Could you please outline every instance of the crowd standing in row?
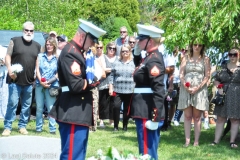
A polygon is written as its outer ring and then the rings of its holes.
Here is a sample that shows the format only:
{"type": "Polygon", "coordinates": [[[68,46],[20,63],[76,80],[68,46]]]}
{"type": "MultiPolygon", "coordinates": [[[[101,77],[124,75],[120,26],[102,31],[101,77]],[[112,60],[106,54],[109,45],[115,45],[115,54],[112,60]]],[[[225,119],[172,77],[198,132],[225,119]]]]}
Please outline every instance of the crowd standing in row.
{"type": "MultiPolygon", "coordinates": [[[[208,118],[207,113],[209,106],[208,93],[207,88],[210,81],[211,71],[210,60],[205,54],[205,47],[201,39],[194,39],[189,46],[180,52],[177,46],[171,55],[167,52],[163,43],[165,38],[161,36],[165,31],[153,26],[137,25],[138,31],[138,37],[128,36],[127,28],[123,26],[120,30],[120,37],[113,42],[109,42],[106,46],[106,55],[103,51],[104,47],[103,42],[98,42],[98,38],[107,32],[86,21],[80,20],[79,28],[70,43],[65,35],[58,36],[55,31],[51,31],[43,48],[33,40],[34,26],[32,22],[23,23],[23,36],[11,38],[7,51],[1,46],[0,94],[2,93],[0,104],[0,118],[4,118],[4,127],[3,136],[9,136],[12,129],[12,123],[15,119],[18,102],[20,97],[21,111],[18,129],[21,134],[28,134],[26,127],[29,116],[29,110],[32,100],[32,91],[34,85],[36,104],[36,133],[42,132],[44,105],[49,113],[49,130],[52,135],[56,133],[55,123],[58,122],[61,139],[62,151],[60,159],[85,159],[89,130],[96,131],[98,117],[100,121],[99,127],[105,127],[104,120],[109,118],[109,124],[114,126],[114,131],[119,132],[120,110],[123,114],[123,130],[127,132],[128,118],[133,117],[136,126],[140,154],[150,154],[153,158],[158,159],[157,150],[160,139],[160,129],[165,132],[171,125],[172,117],[174,121],[174,125],[178,126],[181,116],[184,110],[185,147],[190,146],[190,135],[192,120],[194,124],[194,146],[198,146],[201,128],[201,117],[204,112],[205,121],[204,128],[208,128],[208,118]],[[11,65],[17,63],[22,65],[23,71],[18,73],[12,70],[11,65]],[[100,77],[96,75],[89,67],[87,62],[91,61],[92,57],[95,70],[99,69],[100,77]],[[58,95],[52,95],[60,85],[61,89],[58,95]],[[79,143],[69,143],[73,141],[79,143]]],[[[219,70],[215,76],[216,86],[220,83],[228,87],[223,90],[217,89],[220,94],[226,93],[226,100],[223,107],[215,107],[214,112],[218,117],[215,135],[215,139],[211,145],[215,145],[219,143],[225,121],[229,117],[232,124],[230,146],[236,148],[235,140],[238,132],[240,115],[236,103],[238,86],[239,56],[239,49],[235,48],[229,51],[230,62],[219,70]]]]}

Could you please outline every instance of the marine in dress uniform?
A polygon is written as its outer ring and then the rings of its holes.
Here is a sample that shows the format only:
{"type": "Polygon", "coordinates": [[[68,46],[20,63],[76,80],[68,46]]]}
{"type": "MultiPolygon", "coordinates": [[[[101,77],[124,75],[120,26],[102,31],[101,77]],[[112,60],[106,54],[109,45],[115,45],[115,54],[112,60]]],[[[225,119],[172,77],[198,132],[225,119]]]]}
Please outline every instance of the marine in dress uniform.
{"type": "Polygon", "coordinates": [[[84,51],[88,50],[90,46],[93,46],[100,36],[105,34],[106,32],[91,23],[80,19],[80,24],[78,29],[72,41],[69,42],[63,49],[59,58],[58,63],[58,71],[59,81],[61,88],[61,92],[52,109],[50,113],[51,117],[55,118],[59,125],[59,130],[61,138],[61,149],[62,151],[60,157],[61,160],[84,160],[86,155],[87,146],[89,130],[89,126],[93,126],[93,99],[91,90],[94,84],[88,84],[88,81],[86,79],[86,67],[85,60],[83,55],[84,51]]]}
{"type": "Polygon", "coordinates": [[[160,129],[163,123],[165,117],[164,104],[163,106],[165,90],[164,89],[164,76],[165,70],[163,58],[162,54],[158,50],[158,46],[160,41],[161,35],[163,32],[162,30],[153,26],[149,26],[138,24],[136,24],[140,35],[136,38],[139,40],[135,48],[134,56],[140,56],[140,50],[146,50],[146,56],[143,60],[141,64],[137,67],[134,73],[134,80],[136,84],[133,95],[132,99],[131,110],[131,115],[135,120],[137,133],[138,145],[140,154],[149,154],[151,157],[151,159],[158,159],[157,151],[160,138],[160,129]]]}

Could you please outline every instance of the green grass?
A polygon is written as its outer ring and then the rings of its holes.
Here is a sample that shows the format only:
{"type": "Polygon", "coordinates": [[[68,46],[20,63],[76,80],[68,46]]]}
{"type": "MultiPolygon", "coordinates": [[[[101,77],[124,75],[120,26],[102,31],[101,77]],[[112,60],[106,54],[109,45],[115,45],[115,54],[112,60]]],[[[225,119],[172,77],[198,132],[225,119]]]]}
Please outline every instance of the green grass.
{"type": "MultiPolygon", "coordinates": [[[[172,129],[166,132],[161,132],[161,143],[159,144],[158,153],[160,160],[210,160],[240,160],[240,148],[236,149],[230,149],[229,144],[229,134],[221,141],[219,145],[215,146],[208,146],[213,141],[214,137],[214,133],[215,127],[211,125],[211,129],[207,130],[202,129],[199,147],[195,147],[191,146],[187,148],[182,148],[182,146],[185,142],[183,124],[178,127],[173,126],[172,129]]],[[[134,122],[131,121],[128,128],[127,132],[120,131],[116,133],[113,132],[113,127],[106,125],[106,127],[102,129],[101,128],[94,132],[90,132],[89,137],[87,153],[87,157],[96,156],[97,150],[101,148],[105,154],[109,146],[113,146],[119,150],[117,151],[126,151],[131,152],[137,154],[138,150],[135,126],[134,122]]],[[[60,136],[58,130],[56,135],[49,134],[48,126],[48,122],[49,121],[45,120],[43,133],[39,134],[35,134],[35,120],[31,120],[28,124],[27,129],[29,131],[29,135],[51,137],[59,138],[60,136]]],[[[17,125],[18,121],[16,120],[13,124],[13,130],[11,134],[12,136],[20,134],[17,131],[17,125]]],[[[3,129],[3,120],[0,120],[0,131],[4,130],[3,129]]],[[[191,139],[193,144],[193,129],[192,131],[191,139]]],[[[120,123],[119,127],[121,128],[122,124],[120,123]]]]}

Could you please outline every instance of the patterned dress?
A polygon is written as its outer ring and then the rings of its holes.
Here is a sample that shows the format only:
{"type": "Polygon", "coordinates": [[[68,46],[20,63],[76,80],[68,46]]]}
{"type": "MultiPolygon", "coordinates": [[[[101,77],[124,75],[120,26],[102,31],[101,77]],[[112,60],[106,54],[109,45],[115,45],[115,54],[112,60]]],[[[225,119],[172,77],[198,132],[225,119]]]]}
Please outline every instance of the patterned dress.
{"type": "Polygon", "coordinates": [[[215,77],[215,80],[218,81],[224,85],[224,91],[226,91],[224,106],[215,106],[214,113],[216,115],[222,117],[232,118],[236,119],[240,119],[240,107],[239,103],[240,87],[240,66],[236,69],[234,73],[233,73],[227,68],[227,64],[226,64],[222,66],[222,67],[217,73],[215,77]]]}
{"type": "MultiPolygon", "coordinates": [[[[183,110],[188,107],[191,106],[195,107],[196,109],[204,111],[209,109],[208,93],[206,84],[193,95],[189,94],[185,88],[184,87],[185,84],[181,84],[180,89],[179,99],[178,104],[178,108],[179,110],[183,110]]],[[[205,71],[204,59],[202,59],[202,61],[197,63],[193,62],[190,62],[188,58],[186,63],[185,70],[185,78],[184,76],[185,82],[190,82],[190,87],[198,86],[203,80],[205,71]]]]}

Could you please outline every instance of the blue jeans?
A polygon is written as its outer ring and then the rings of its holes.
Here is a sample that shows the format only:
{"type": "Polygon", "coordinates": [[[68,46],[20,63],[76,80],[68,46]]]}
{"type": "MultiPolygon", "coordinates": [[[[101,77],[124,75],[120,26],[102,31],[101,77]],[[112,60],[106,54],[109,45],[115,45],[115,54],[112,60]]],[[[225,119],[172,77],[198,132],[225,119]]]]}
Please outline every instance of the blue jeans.
{"type": "MultiPolygon", "coordinates": [[[[45,90],[42,85],[36,85],[35,91],[36,105],[36,131],[42,131],[43,123],[43,114],[44,104],[46,105],[48,112],[49,113],[56,99],[56,97],[51,97],[47,88],[45,90]]],[[[49,128],[50,132],[56,132],[56,126],[55,128],[56,122],[54,118],[49,117],[49,128]]]]}
{"type": "Polygon", "coordinates": [[[180,122],[180,119],[183,113],[183,111],[176,109],[174,119],[174,121],[176,121],[180,122]]]}
{"type": "Polygon", "coordinates": [[[16,112],[19,100],[20,97],[21,106],[21,110],[20,117],[18,125],[18,129],[25,128],[28,122],[29,114],[29,110],[32,100],[32,85],[22,86],[23,85],[18,85],[14,83],[12,83],[8,85],[9,92],[7,109],[4,121],[4,128],[7,129],[11,130],[12,128],[12,122],[15,120],[16,116],[16,112]]]}

